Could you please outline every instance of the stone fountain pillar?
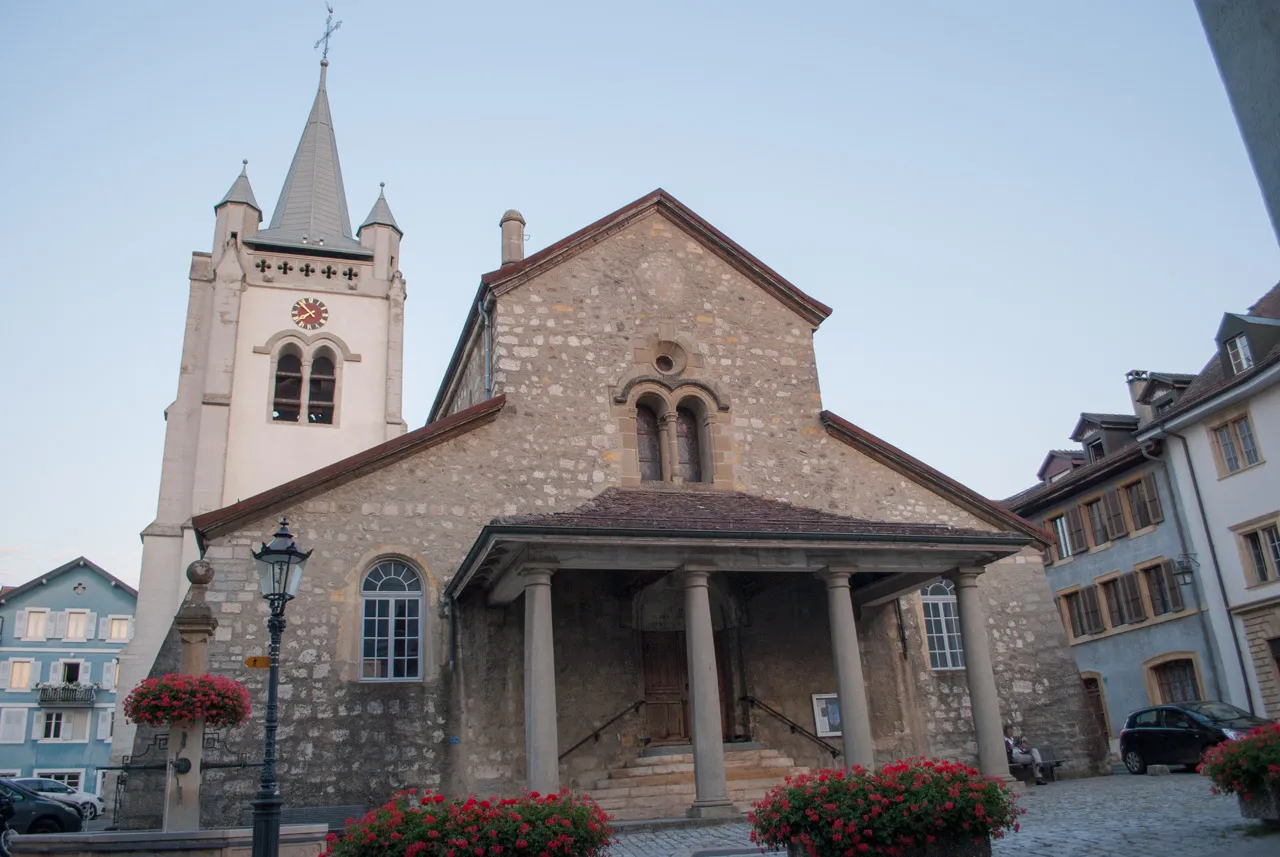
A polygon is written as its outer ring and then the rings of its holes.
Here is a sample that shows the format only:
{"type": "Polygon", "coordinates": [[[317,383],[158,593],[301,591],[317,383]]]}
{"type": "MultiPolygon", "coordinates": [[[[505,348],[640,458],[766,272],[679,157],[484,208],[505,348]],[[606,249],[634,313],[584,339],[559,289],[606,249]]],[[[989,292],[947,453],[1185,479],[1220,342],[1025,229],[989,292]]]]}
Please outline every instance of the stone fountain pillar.
{"type": "MultiPolygon", "coordinates": [[[[205,722],[199,720],[191,723],[172,724],[169,728],[169,765],[166,778],[166,796],[163,829],[167,831],[199,830],[200,825],[201,768],[205,722]]],[[[201,677],[208,672],[208,646],[218,623],[205,599],[208,586],[214,578],[214,568],[206,560],[196,560],[187,567],[186,575],[191,584],[188,594],[175,618],[175,624],[180,636],[183,674],[201,677]]]]}

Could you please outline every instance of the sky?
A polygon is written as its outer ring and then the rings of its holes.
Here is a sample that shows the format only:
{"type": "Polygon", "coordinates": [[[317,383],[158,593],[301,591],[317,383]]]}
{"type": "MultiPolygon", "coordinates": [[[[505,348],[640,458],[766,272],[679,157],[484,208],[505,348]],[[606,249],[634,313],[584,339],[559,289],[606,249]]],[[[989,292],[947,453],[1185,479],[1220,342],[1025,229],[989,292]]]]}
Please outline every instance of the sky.
{"type": "MultiPolygon", "coordinates": [[[[404,413],[412,427],[423,423],[481,274],[499,266],[499,216],[510,207],[526,216],[529,253],[662,186],[795,284],[836,310],[815,335],[824,405],[993,499],[1030,486],[1047,449],[1065,446],[1080,411],[1128,412],[1127,370],[1198,372],[1210,355],[1222,312],[1243,310],[1280,278],[1280,253],[1192,0],[793,2],[654,0],[642,4],[370,2],[336,2],[341,27],[332,40],[328,86],[352,222],[363,220],[382,182],[404,237],[401,266],[407,279],[404,413]]],[[[0,229],[0,337],[9,359],[0,379],[0,583],[16,584],[83,554],[129,583],[138,581],[140,532],[155,516],[165,411],[176,392],[191,252],[211,250],[215,205],[248,159],[251,182],[268,218],[314,97],[325,10],[320,0],[76,3],[0,3],[0,161],[4,166],[0,229]]]]}

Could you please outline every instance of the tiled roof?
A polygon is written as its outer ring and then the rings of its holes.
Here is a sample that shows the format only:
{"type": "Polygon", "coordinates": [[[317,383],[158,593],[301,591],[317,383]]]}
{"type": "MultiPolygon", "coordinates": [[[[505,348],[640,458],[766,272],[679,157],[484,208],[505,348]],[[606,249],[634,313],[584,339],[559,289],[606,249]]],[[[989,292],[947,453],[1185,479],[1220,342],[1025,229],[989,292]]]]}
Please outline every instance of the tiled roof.
{"type": "Polygon", "coordinates": [[[1034,514],[1035,509],[1075,492],[1129,468],[1145,458],[1138,443],[1131,443],[1099,460],[1071,470],[1068,475],[1054,482],[1037,484],[1002,501],[1001,505],[1021,515],[1034,514]]]}
{"type": "Polygon", "coordinates": [[[629,488],[610,488],[573,510],[551,514],[506,516],[492,520],[494,526],[517,526],[544,529],[590,529],[665,532],[670,531],[727,533],[814,534],[842,537],[874,536],[983,538],[995,541],[1003,540],[1026,541],[1023,534],[952,527],[938,524],[885,522],[855,518],[739,492],[629,488]]]}
{"type": "Polygon", "coordinates": [[[1089,412],[1085,412],[1081,414],[1081,419],[1098,423],[1134,423],[1138,422],[1138,417],[1132,414],[1093,413],[1089,412]]]}
{"type": "MultiPolygon", "coordinates": [[[[1216,350],[1194,381],[1185,389],[1173,408],[1160,416],[1159,422],[1163,423],[1189,410],[1195,405],[1224,390],[1244,382],[1264,370],[1280,362],[1280,344],[1276,344],[1266,355],[1256,356],[1253,368],[1230,377],[1224,372],[1222,363],[1216,350]]],[[[1247,316],[1268,319],[1280,319],[1280,282],[1250,307],[1247,316]]]]}

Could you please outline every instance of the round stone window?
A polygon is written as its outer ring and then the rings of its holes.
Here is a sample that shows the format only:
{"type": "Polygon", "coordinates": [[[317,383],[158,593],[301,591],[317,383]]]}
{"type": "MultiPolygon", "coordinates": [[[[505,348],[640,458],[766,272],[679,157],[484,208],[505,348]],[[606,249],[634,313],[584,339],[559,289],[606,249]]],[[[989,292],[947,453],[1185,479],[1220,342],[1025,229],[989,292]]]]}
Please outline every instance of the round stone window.
{"type": "Polygon", "coordinates": [[[687,359],[685,351],[678,343],[666,340],[662,340],[656,344],[653,365],[660,374],[667,375],[679,374],[685,370],[687,363],[687,359]]]}

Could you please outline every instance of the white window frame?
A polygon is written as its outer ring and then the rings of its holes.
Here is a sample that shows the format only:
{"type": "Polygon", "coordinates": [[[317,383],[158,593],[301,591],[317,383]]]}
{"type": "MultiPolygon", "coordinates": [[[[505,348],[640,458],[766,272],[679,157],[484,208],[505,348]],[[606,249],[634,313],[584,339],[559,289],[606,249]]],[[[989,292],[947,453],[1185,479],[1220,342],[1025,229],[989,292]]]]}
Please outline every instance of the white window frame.
{"type": "Polygon", "coordinates": [[[44,742],[69,742],[71,737],[66,737],[64,733],[74,734],[73,721],[68,715],[69,712],[59,711],[40,711],[41,736],[38,740],[44,742]],[[57,735],[49,735],[53,724],[57,725],[57,735]]]}
{"type": "MultiPolygon", "coordinates": [[[[386,557],[374,563],[361,578],[361,590],[360,681],[368,683],[411,682],[421,682],[425,675],[426,659],[425,643],[427,639],[426,628],[426,580],[421,571],[407,561],[394,557],[386,557]],[[365,676],[367,661],[377,662],[384,659],[376,657],[366,658],[366,652],[370,639],[366,634],[366,613],[371,605],[386,603],[388,616],[384,618],[389,628],[387,641],[392,653],[385,658],[389,673],[394,670],[394,645],[396,641],[394,633],[396,606],[400,601],[416,603],[418,628],[416,673],[411,676],[365,676]],[[418,590],[365,591],[364,586],[370,576],[384,566],[400,565],[416,577],[418,590]]],[[[376,622],[379,617],[368,617],[376,622]]],[[[375,645],[380,637],[374,636],[375,645]]]]}
{"type": "Polygon", "coordinates": [[[954,584],[945,580],[939,580],[921,589],[921,602],[924,619],[923,628],[931,669],[935,671],[953,671],[965,669],[964,653],[954,584]]]}
{"type": "Polygon", "coordinates": [[[92,684],[89,663],[82,658],[60,658],[57,663],[57,667],[59,678],[55,681],[51,678],[54,683],[68,684],[63,677],[65,664],[74,663],[79,665],[79,677],[76,683],[81,684],[92,684]]]}
{"type": "Polygon", "coordinates": [[[36,778],[54,780],[77,790],[83,791],[83,785],[85,781],[85,768],[35,768],[31,777],[36,778]],[[73,775],[77,778],[77,782],[74,786],[60,778],[73,775]]]}
{"type": "Polygon", "coordinates": [[[16,692],[27,692],[33,689],[34,683],[39,682],[39,676],[34,674],[36,668],[34,659],[30,658],[15,658],[10,660],[10,672],[6,690],[16,692]],[[24,685],[20,687],[15,686],[14,681],[14,667],[20,664],[27,666],[27,679],[24,685]]]}
{"type": "Polygon", "coordinates": [[[1242,333],[1226,341],[1226,348],[1234,376],[1253,367],[1254,363],[1246,335],[1242,333]]]}
{"type": "Polygon", "coordinates": [[[112,614],[107,617],[108,623],[108,633],[106,640],[110,642],[127,642],[131,636],[130,631],[131,617],[127,615],[122,615],[112,614]],[[124,626],[124,636],[118,637],[114,634],[117,622],[122,622],[124,626]]]}
{"type": "Polygon", "coordinates": [[[34,642],[42,642],[47,641],[50,629],[51,612],[45,608],[35,608],[26,610],[26,624],[22,638],[23,641],[34,642]],[[31,621],[33,615],[42,615],[42,627],[40,636],[33,636],[31,633],[32,622],[31,621]]]}
{"type": "Polygon", "coordinates": [[[86,642],[92,639],[92,633],[97,630],[88,628],[91,611],[84,609],[69,609],[65,611],[66,619],[66,630],[63,639],[68,642],[86,642]],[[71,631],[72,616],[78,616],[83,616],[83,633],[78,636],[72,636],[71,631]]]}

